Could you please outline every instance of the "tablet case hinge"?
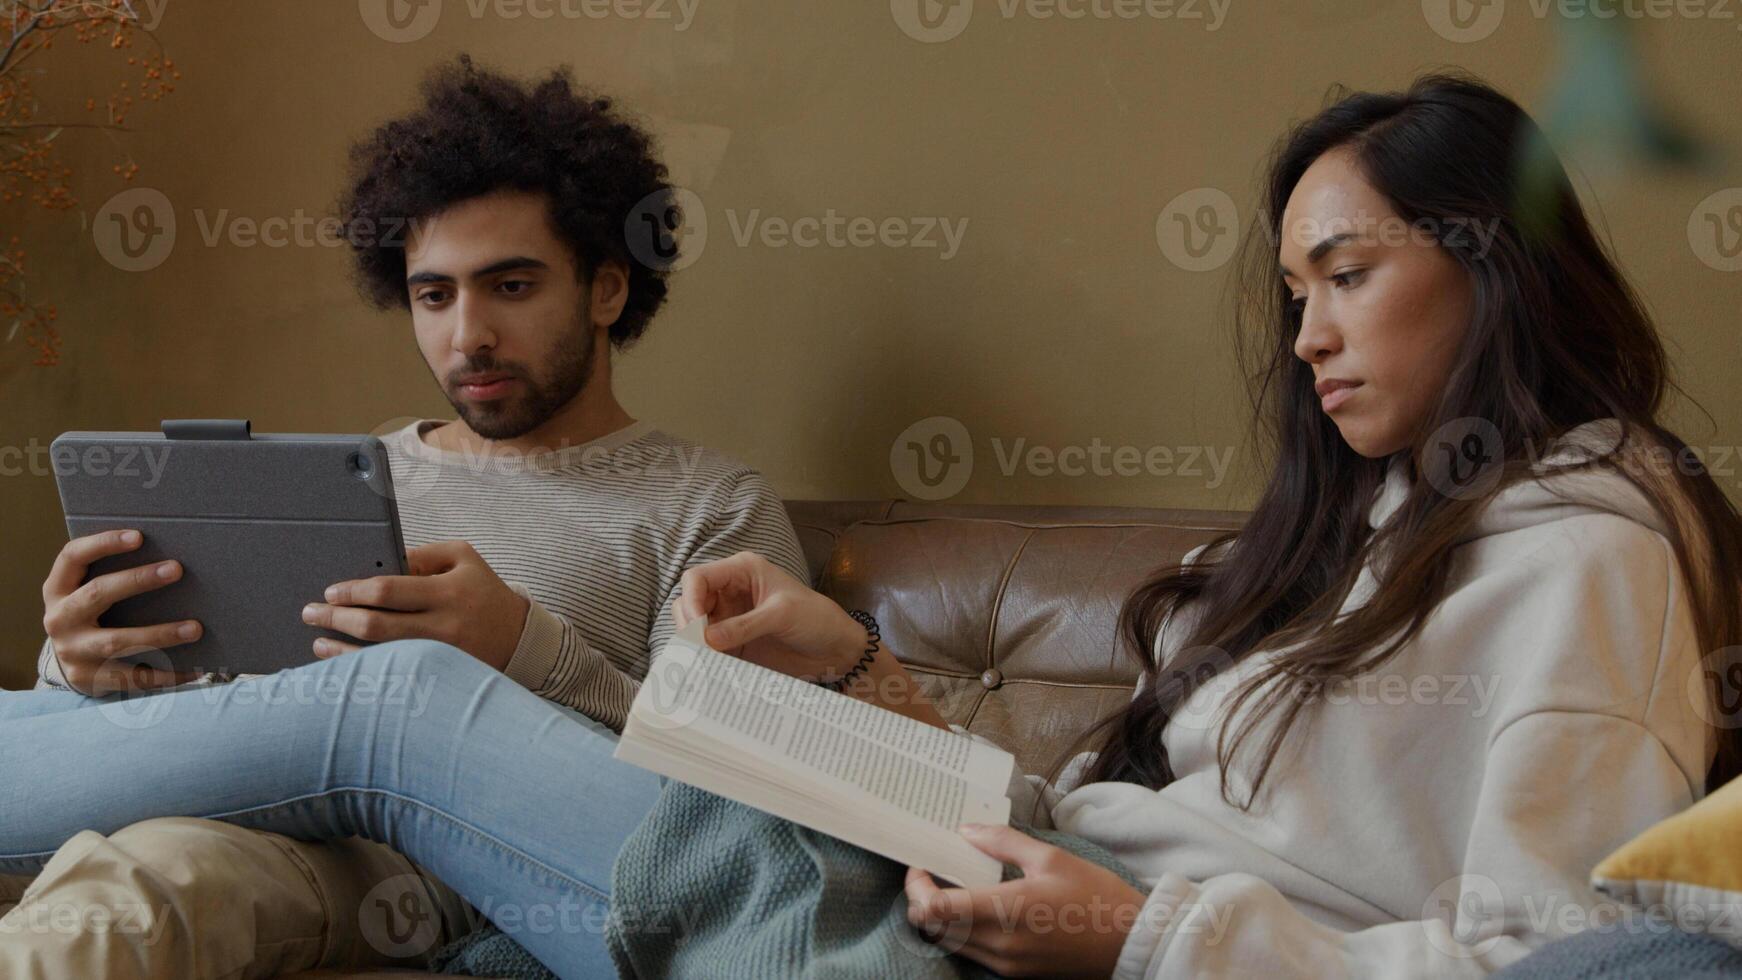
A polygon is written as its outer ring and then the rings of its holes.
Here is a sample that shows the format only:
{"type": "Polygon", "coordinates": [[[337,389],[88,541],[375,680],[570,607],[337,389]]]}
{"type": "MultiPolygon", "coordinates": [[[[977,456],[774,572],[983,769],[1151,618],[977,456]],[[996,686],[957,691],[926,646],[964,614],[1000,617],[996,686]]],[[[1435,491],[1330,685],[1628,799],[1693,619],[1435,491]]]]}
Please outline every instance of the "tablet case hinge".
{"type": "Polygon", "coordinates": [[[188,440],[251,440],[251,422],[245,419],[179,419],[162,421],[161,425],[164,436],[169,439],[188,440]]]}

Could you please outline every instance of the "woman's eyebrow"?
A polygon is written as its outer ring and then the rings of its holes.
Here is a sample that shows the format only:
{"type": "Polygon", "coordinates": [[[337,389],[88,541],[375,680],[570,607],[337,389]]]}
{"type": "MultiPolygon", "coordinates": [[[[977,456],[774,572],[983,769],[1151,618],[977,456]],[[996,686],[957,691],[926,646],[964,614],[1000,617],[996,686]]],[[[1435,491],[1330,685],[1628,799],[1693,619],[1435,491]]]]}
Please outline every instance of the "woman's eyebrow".
{"type": "MultiPolygon", "coordinates": [[[[1352,232],[1341,232],[1327,237],[1315,244],[1307,255],[1307,264],[1315,264],[1327,254],[1336,249],[1355,242],[1359,236],[1352,232]]],[[[1281,275],[1286,276],[1294,275],[1286,267],[1279,264],[1279,271],[1281,275]]]]}

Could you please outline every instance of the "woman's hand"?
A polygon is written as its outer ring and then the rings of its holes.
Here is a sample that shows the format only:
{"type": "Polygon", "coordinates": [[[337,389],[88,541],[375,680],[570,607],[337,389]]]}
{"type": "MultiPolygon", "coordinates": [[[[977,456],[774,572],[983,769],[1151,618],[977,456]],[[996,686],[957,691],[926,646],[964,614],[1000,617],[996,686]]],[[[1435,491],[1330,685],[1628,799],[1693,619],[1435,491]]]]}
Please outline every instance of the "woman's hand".
{"type": "Polygon", "coordinates": [[[906,881],[909,924],[940,948],[967,957],[1000,974],[1012,977],[1109,977],[1147,897],[1112,871],[1009,827],[968,824],[961,828],[964,837],[986,854],[1021,868],[1025,877],[982,888],[940,887],[925,870],[909,868],[906,881]]]}
{"type": "Polygon", "coordinates": [[[710,621],[703,638],[711,648],[802,679],[833,678],[842,675],[856,663],[867,647],[866,630],[830,599],[821,596],[761,556],[750,552],[741,552],[729,558],[701,565],[684,572],[680,582],[681,594],[673,609],[675,623],[680,630],[693,620],[705,616],[710,621]]]}

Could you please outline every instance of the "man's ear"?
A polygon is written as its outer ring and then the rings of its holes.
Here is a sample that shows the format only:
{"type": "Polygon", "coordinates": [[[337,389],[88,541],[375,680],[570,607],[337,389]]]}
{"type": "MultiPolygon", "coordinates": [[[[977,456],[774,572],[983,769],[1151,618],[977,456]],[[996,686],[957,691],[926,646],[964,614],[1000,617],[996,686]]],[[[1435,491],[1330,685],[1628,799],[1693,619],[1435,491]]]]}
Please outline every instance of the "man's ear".
{"type": "Polygon", "coordinates": [[[629,270],[624,262],[614,259],[601,262],[593,271],[589,285],[591,317],[595,328],[608,328],[614,325],[620,317],[627,301],[629,282],[629,270]]]}

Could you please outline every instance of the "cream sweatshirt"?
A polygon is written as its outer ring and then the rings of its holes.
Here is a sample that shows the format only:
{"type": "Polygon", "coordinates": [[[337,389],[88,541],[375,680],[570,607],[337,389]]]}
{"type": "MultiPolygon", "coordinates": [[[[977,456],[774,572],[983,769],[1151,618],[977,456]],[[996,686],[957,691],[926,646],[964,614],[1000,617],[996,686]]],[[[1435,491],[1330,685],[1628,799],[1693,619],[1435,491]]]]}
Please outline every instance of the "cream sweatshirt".
{"type": "MultiPolygon", "coordinates": [[[[1703,713],[1701,662],[1683,579],[1657,513],[1613,468],[1566,470],[1582,447],[1615,446],[1620,428],[1607,419],[1576,428],[1538,463],[1542,478],[1512,486],[1496,497],[1454,552],[1449,594],[1418,635],[1387,666],[1304,711],[1250,813],[1221,799],[1215,743],[1226,695],[1264,659],[1253,657],[1195,693],[1162,736],[1178,779],[1158,792],[1127,783],[1095,783],[1063,794],[1027,776],[1022,790],[1041,793],[1056,827],[1106,846],[1152,887],[1141,917],[1121,952],[1117,978],[1481,977],[1557,937],[1600,924],[1613,909],[1587,885],[1590,868],[1622,842],[1700,799],[1717,740],[1703,713]]],[[[1376,528],[1395,511],[1408,487],[1405,468],[1394,464],[1369,510],[1376,528]]],[[[1189,609],[1161,635],[1163,655],[1177,648],[1189,609]]],[[[1369,567],[1343,608],[1365,602],[1375,586],[1369,567]]],[[[1251,762],[1235,762],[1236,799],[1245,799],[1251,762]]],[[[1066,789],[1090,758],[1078,756],[1059,783],[1066,789]]],[[[1013,813],[1027,813],[1032,795],[1015,801],[1013,813]]],[[[1266,728],[1247,744],[1261,749],[1266,728]]]]}

